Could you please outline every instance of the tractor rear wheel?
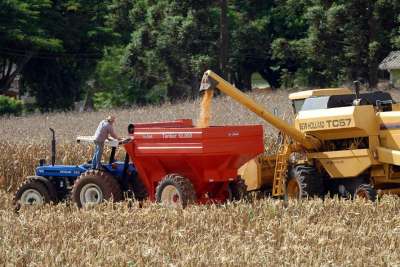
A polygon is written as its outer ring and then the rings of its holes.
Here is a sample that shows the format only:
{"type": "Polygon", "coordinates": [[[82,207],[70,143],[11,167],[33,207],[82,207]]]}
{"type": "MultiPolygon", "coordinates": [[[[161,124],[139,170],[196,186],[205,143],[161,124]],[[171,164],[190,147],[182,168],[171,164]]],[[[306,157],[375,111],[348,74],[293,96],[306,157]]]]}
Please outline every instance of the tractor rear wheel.
{"type": "Polygon", "coordinates": [[[246,199],[248,195],[247,192],[247,186],[244,181],[240,176],[236,181],[230,182],[228,186],[228,192],[229,196],[228,199],[230,201],[235,201],[243,199],[246,199]]]}
{"type": "Polygon", "coordinates": [[[145,186],[139,176],[137,174],[133,181],[133,191],[135,199],[139,201],[142,201],[147,198],[148,195],[147,190],[145,186]]]}
{"type": "Polygon", "coordinates": [[[159,183],[156,189],[156,201],[167,207],[177,208],[179,207],[184,208],[188,205],[195,203],[196,199],[196,193],[194,189],[193,185],[188,179],[181,176],[177,174],[169,174],[164,177],[159,183]]]}
{"type": "Polygon", "coordinates": [[[290,170],[288,179],[286,185],[285,198],[294,199],[298,199],[310,197],[319,197],[323,196],[324,192],[324,187],[323,178],[317,171],[314,167],[305,165],[297,165],[290,170]]]}
{"type": "Polygon", "coordinates": [[[14,195],[13,202],[16,212],[23,206],[34,205],[41,205],[52,202],[55,202],[55,199],[52,198],[50,193],[46,186],[42,182],[38,180],[32,179],[28,179],[21,184],[14,195]]]}
{"type": "Polygon", "coordinates": [[[85,207],[93,205],[99,204],[106,200],[111,200],[115,202],[122,200],[122,194],[120,186],[114,177],[107,173],[102,171],[96,170],[89,170],[81,175],[74,184],[72,191],[72,198],[79,208],[85,207]]]}

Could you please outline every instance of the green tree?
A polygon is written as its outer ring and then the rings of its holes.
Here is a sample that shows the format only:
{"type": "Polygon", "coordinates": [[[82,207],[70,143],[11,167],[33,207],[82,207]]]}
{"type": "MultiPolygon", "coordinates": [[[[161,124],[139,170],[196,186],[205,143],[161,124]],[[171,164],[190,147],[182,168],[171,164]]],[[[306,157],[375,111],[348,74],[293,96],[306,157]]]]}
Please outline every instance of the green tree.
{"type": "Polygon", "coordinates": [[[399,12],[399,5],[398,1],[383,0],[379,1],[369,0],[335,1],[315,0],[310,2],[305,15],[309,24],[307,37],[301,41],[304,45],[302,51],[304,55],[302,66],[297,72],[305,76],[310,85],[327,86],[361,78],[369,82],[370,86],[374,87],[378,80],[378,64],[394,47],[390,41],[396,37],[399,24],[397,17],[399,12]]]}
{"type": "Polygon", "coordinates": [[[48,35],[43,24],[43,11],[51,7],[51,1],[47,0],[30,0],[26,1],[18,0],[10,0],[6,1],[0,1],[0,94],[8,89],[15,77],[23,70],[25,66],[38,50],[45,49],[52,51],[56,51],[60,49],[61,45],[59,40],[48,35]]]}
{"type": "Polygon", "coordinates": [[[74,101],[81,99],[88,80],[95,70],[97,61],[101,58],[103,49],[106,44],[112,43],[114,35],[106,22],[110,1],[91,1],[71,0],[62,2],[56,1],[52,1],[50,6],[42,11],[42,24],[48,35],[58,40],[61,46],[60,51],[55,52],[44,49],[37,51],[35,55],[29,62],[24,69],[23,73],[25,82],[31,93],[36,96],[39,105],[43,111],[58,109],[70,109],[73,105],[74,101]]]}
{"type": "Polygon", "coordinates": [[[95,108],[108,108],[126,106],[130,106],[135,104],[152,103],[158,103],[163,101],[165,97],[162,93],[157,95],[156,91],[151,95],[146,93],[137,81],[132,80],[126,69],[121,66],[123,66],[125,50],[123,47],[109,47],[105,50],[104,57],[98,62],[94,78],[93,76],[95,82],[94,87],[97,91],[94,95],[95,108]]]}
{"type": "Polygon", "coordinates": [[[143,0],[135,2],[130,12],[130,20],[133,28],[132,37],[127,49],[127,65],[131,70],[132,79],[138,82],[147,90],[146,94],[153,94],[153,91],[164,92],[168,99],[173,100],[184,97],[192,97],[196,95],[202,73],[209,68],[217,69],[217,45],[219,33],[219,26],[218,8],[212,6],[212,1],[207,0],[197,1],[158,1],[143,0]]]}
{"type": "Polygon", "coordinates": [[[19,115],[22,113],[23,107],[22,102],[19,100],[18,100],[8,97],[0,95],[0,116],[7,115],[19,115]]]}

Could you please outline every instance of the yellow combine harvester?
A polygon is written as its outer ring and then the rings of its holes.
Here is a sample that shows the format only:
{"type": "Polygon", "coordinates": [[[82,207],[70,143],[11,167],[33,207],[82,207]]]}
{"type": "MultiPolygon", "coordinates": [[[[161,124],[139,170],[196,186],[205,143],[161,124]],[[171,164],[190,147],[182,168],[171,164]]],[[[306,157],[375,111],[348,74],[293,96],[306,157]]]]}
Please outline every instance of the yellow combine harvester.
{"type": "Polygon", "coordinates": [[[387,193],[400,194],[400,105],[394,103],[389,93],[379,92],[360,94],[356,83],[355,95],[348,88],[335,88],[312,90],[291,94],[289,97],[292,102],[295,115],[295,125],[293,126],[274,116],[248,96],[211,71],[206,71],[203,77],[200,91],[218,89],[234,99],[275,127],[282,133],[282,141],[276,156],[260,156],[249,162],[240,169],[240,173],[246,182],[249,191],[254,190],[271,190],[273,196],[286,196],[294,198],[320,196],[327,194],[337,194],[344,197],[361,197],[374,200],[378,193],[382,194],[387,193]]]}

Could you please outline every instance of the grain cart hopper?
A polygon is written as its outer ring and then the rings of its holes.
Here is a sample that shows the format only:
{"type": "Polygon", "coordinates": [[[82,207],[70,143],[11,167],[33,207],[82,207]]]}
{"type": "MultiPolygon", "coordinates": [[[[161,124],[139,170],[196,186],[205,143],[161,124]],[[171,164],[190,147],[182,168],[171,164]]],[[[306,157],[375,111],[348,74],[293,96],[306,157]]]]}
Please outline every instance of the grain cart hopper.
{"type": "Polygon", "coordinates": [[[167,206],[185,206],[190,203],[219,203],[229,200],[240,199],[246,192],[244,181],[237,174],[238,168],[251,159],[263,152],[263,130],[261,124],[251,126],[218,126],[203,128],[188,127],[172,128],[153,127],[145,128],[134,128],[133,141],[125,145],[125,149],[133,161],[139,176],[147,190],[150,200],[159,202],[167,206]]]}
{"type": "Polygon", "coordinates": [[[329,193],[349,197],[358,196],[373,200],[376,196],[376,189],[381,193],[400,194],[400,108],[387,92],[377,92],[360,94],[356,83],[355,95],[345,88],[339,88],[301,92],[291,96],[295,113],[294,127],[269,113],[264,107],[258,104],[245,94],[224,80],[212,71],[206,71],[203,77],[200,91],[218,89],[234,99],[278,129],[284,136],[277,154],[273,157],[260,156],[242,167],[241,171],[250,189],[271,188],[273,196],[306,197],[319,196],[329,193]]]}

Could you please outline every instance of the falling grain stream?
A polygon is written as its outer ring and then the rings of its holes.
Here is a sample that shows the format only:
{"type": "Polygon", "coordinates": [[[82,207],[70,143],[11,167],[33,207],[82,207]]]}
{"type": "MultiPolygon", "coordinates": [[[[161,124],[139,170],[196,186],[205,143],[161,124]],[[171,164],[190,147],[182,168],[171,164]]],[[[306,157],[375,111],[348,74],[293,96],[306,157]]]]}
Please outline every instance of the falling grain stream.
{"type": "Polygon", "coordinates": [[[197,127],[200,128],[204,128],[209,127],[211,115],[211,107],[213,95],[213,90],[206,90],[203,95],[201,103],[200,117],[197,123],[197,127]]]}

